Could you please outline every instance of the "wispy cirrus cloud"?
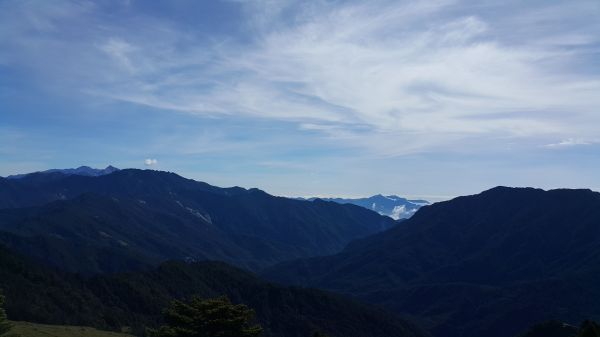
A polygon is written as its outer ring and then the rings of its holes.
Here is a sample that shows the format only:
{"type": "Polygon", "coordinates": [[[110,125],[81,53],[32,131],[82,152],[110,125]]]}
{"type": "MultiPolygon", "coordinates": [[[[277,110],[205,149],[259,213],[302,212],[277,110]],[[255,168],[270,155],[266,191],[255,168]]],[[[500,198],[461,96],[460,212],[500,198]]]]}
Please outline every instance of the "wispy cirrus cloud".
{"type": "Polygon", "coordinates": [[[224,36],[206,39],[183,29],[166,18],[135,17],[135,31],[128,23],[111,20],[92,4],[77,6],[69,1],[45,10],[23,5],[20,11],[32,13],[17,32],[23,46],[10,48],[17,54],[24,53],[35,66],[45,67],[42,61],[34,59],[31,41],[66,50],[82,60],[74,65],[57,57],[52,60],[84,93],[163,109],[207,116],[247,116],[297,122],[302,130],[308,124],[328,138],[368,145],[366,138],[388,138],[396,145],[384,154],[429,150],[470,139],[494,141],[500,138],[567,138],[576,133],[588,136],[598,131],[590,126],[590,121],[600,122],[600,81],[597,71],[581,72],[573,71],[586,56],[598,49],[598,24],[575,17],[583,9],[600,12],[593,2],[564,3],[539,7],[524,7],[508,12],[506,8],[517,3],[490,3],[480,9],[462,1],[364,2],[273,3],[257,1],[240,3],[246,10],[245,24],[255,29],[252,38],[244,42],[224,36]],[[68,39],[57,33],[71,28],[71,23],[91,22],[96,22],[68,39]],[[587,29],[572,25],[559,34],[547,27],[559,19],[568,22],[580,21],[587,29]],[[516,23],[516,29],[530,32],[526,40],[515,42],[507,31],[516,23]],[[485,15],[488,10],[507,11],[505,15],[493,18],[485,15]],[[557,10],[563,11],[561,17],[552,17],[557,10]]]}

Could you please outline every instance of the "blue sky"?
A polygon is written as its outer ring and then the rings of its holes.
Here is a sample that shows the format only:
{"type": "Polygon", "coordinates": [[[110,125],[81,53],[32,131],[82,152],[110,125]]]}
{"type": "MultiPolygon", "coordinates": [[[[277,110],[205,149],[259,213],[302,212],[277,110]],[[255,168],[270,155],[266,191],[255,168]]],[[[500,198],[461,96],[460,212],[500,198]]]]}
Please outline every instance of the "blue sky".
{"type": "Polygon", "coordinates": [[[0,176],[49,168],[85,165],[150,168],[171,171],[216,185],[258,187],[279,195],[361,196],[379,193],[436,199],[477,192],[495,186],[582,187],[600,190],[600,34],[600,1],[587,1],[287,1],[79,1],[0,1],[0,176]]]}

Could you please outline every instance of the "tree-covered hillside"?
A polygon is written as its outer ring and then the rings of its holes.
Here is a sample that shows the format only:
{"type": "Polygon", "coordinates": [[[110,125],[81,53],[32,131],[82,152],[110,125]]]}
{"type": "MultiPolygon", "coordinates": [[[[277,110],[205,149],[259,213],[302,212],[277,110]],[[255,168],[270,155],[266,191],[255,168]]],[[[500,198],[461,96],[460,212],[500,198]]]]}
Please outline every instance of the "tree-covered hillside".
{"type": "Polygon", "coordinates": [[[396,225],[392,219],[354,205],[341,205],[331,202],[317,201],[311,202],[273,196],[257,189],[221,188],[181,177],[172,173],[157,171],[127,169],[96,177],[63,174],[59,172],[30,174],[19,179],[0,178],[0,242],[13,249],[59,268],[74,272],[90,273],[124,271],[143,268],[170,259],[222,260],[253,271],[289,259],[336,253],[353,239],[364,237],[396,225]]]}
{"type": "Polygon", "coordinates": [[[162,322],[162,310],[174,299],[184,299],[194,295],[205,297],[228,296],[235,303],[243,303],[256,310],[258,321],[264,329],[266,337],[307,337],[315,331],[321,331],[333,337],[419,337],[424,335],[419,329],[397,316],[355,301],[317,290],[280,286],[263,281],[252,274],[219,262],[168,262],[151,271],[113,275],[105,275],[88,278],[53,270],[20,257],[1,247],[0,252],[0,288],[4,288],[7,298],[6,307],[10,319],[43,323],[92,326],[100,328],[119,330],[123,327],[131,327],[136,334],[143,334],[147,326],[157,328],[162,322]]]}
{"type": "Polygon", "coordinates": [[[445,337],[472,336],[502,337],[514,335],[534,323],[554,318],[573,323],[589,318],[597,319],[600,310],[600,253],[600,193],[584,190],[546,190],[498,187],[477,195],[462,197],[424,207],[400,226],[352,243],[342,252],[336,255],[283,263],[264,274],[272,279],[288,283],[307,285],[354,295],[398,312],[416,317],[436,335],[445,337]]]}

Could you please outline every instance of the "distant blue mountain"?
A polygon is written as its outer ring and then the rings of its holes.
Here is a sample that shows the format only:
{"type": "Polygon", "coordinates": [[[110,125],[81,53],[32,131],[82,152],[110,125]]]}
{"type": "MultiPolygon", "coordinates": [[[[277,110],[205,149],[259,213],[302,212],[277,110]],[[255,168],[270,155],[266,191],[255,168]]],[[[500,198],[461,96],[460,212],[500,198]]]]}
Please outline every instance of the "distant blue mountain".
{"type": "Polygon", "coordinates": [[[365,198],[348,199],[346,198],[311,198],[305,199],[312,201],[318,199],[326,201],[330,201],[342,204],[354,204],[377,212],[382,215],[388,216],[396,220],[410,218],[420,207],[431,204],[425,200],[410,200],[394,195],[385,196],[380,194],[369,197],[365,198]]]}
{"type": "Polygon", "coordinates": [[[100,176],[112,173],[118,171],[119,169],[110,165],[103,169],[99,169],[93,168],[86,166],[81,166],[77,168],[57,169],[51,169],[43,171],[34,172],[30,173],[13,175],[7,177],[7,179],[20,179],[34,173],[38,174],[61,173],[67,175],[72,175],[89,176],[93,177],[100,176]]]}

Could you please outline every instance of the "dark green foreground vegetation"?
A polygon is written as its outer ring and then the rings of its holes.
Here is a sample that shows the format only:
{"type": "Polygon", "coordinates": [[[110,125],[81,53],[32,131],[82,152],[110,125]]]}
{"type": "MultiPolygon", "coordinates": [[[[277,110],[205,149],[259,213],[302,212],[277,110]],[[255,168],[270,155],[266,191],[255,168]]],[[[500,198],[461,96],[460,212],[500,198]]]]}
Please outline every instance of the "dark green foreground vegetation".
{"type": "Polygon", "coordinates": [[[261,335],[263,331],[261,326],[253,323],[255,312],[242,304],[232,304],[228,298],[224,296],[211,299],[204,299],[194,296],[189,302],[174,300],[164,313],[166,324],[162,326],[157,330],[151,331],[152,337],[210,337],[214,336],[225,337],[257,337],[261,335]]]}
{"type": "Polygon", "coordinates": [[[48,325],[25,322],[13,322],[14,326],[12,330],[5,337],[134,337],[129,334],[100,330],[88,327],[76,326],[48,325]]]}
{"type": "Polygon", "coordinates": [[[6,313],[4,309],[4,297],[2,293],[0,291],[0,336],[4,335],[5,334],[11,330],[12,326],[12,324],[8,321],[6,313]]]}
{"type": "MultiPolygon", "coordinates": [[[[263,328],[254,323],[254,311],[243,304],[232,304],[227,297],[222,296],[217,298],[205,299],[194,297],[189,301],[173,301],[164,313],[166,325],[156,330],[149,330],[150,335],[154,337],[257,337],[262,336],[263,328]]],[[[3,327],[11,329],[0,332],[0,336],[13,337],[133,337],[129,334],[105,331],[82,326],[46,325],[27,322],[19,322],[9,323],[6,319],[2,319],[3,327]]],[[[329,337],[319,332],[315,332],[311,337],[329,337]]]]}
{"type": "Polygon", "coordinates": [[[0,247],[0,288],[4,288],[7,298],[6,307],[9,318],[16,321],[25,321],[50,324],[88,326],[117,331],[127,326],[135,335],[144,335],[147,328],[157,328],[164,323],[162,312],[173,299],[185,299],[195,295],[205,298],[212,298],[227,294],[233,303],[244,303],[256,311],[257,322],[264,328],[263,337],[305,337],[319,331],[334,337],[412,337],[425,336],[417,328],[394,315],[339,296],[316,290],[281,286],[265,282],[249,273],[220,262],[200,262],[196,263],[168,262],[151,271],[99,276],[87,278],[53,270],[22,258],[0,247]]]}

